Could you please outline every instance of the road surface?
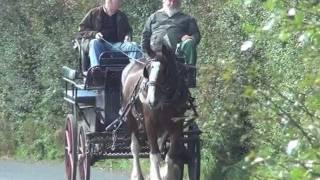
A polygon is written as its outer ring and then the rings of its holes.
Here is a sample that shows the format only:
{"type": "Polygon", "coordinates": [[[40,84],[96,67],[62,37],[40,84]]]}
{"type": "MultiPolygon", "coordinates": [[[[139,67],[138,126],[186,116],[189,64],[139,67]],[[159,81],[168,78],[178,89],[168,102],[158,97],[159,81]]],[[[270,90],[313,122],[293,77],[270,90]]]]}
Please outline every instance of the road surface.
{"type": "MultiPolygon", "coordinates": [[[[0,180],[64,180],[67,178],[65,177],[64,164],[62,163],[52,162],[48,162],[32,163],[19,161],[9,160],[0,160],[0,180]]],[[[107,172],[96,168],[92,168],[91,180],[129,180],[129,176],[125,173],[121,174],[120,172],[107,172]]]]}

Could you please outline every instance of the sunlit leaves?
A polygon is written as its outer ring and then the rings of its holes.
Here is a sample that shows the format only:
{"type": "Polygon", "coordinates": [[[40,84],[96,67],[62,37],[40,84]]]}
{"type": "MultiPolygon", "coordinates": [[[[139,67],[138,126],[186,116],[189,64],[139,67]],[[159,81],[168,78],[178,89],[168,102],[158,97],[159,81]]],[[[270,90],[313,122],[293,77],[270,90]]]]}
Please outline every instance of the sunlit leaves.
{"type": "Polygon", "coordinates": [[[279,39],[284,42],[288,41],[291,35],[291,33],[290,33],[285,30],[281,31],[279,35],[279,39]]]}
{"type": "Polygon", "coordinates": [[[297,139],[295,140],[291,140],[288,144],[286,150],[287,154],[290,155],[299,147],[299,140],[297,139]]]}
{"type": "Polygon", "coordinates": [[[269,10],[274,10],[276,6],[276,4],[278,0],[267,0],[264,4],[265,8],[269,10]]]}
{"type": "Polygon", "coordinates": [[[257,27],[253,24],[247,23],[245,23],[242,25],[242,29],[247,33],[251,33],[255,32],[257,27]]]}
{"type": "Polygon", "coordinates": [[[254,44],[253,41],[248,40],[248,41],[243,42],[240,48],[241,51],[246,51],[252,48],[254,44]]]}
{"type": "Polygon", "coordinates": [[[298,180],[307,179],[307,173],[306,169],[300,168],[302,167],[296,167],[298,168],[293,168],[295,169],[291,170],[290,174],[291,180],[298,180]]]}

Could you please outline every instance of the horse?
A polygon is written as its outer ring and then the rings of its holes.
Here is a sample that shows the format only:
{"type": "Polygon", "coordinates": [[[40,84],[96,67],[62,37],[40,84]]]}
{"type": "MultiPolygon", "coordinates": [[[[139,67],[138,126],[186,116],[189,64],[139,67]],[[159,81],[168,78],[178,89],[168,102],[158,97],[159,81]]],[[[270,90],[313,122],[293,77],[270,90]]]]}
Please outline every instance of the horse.
{"type": "Polygon", "coordinates": [[[138,135],[139,135],[139,129],[143,129],[146,134],[147,140],[150,150],[149,154],[150,162],[150,180],[176,180],[181,178],[181,168],[183,155],[185,150],[181,139],[183,131],[183,120],[173,121],[183,116],[187,109],[186,104],[188,98],[187,89],[179,73],[179,69],[177,63],[175,54],[163,44],[157,47],[163,47],[154,50],[155,57],[144,62],[136,61],[130,63],[123,71],[121,79],[122,87],[122,110],[129,103],[132,98],[132,92],[138,87],[137,98],[127,114],[126,117],[129,132],[131,136],[131,150],[133,157],[133,167],[131,175],[131,180],[140,180],[144,179],[139,160],[140,147],[138,135]],[[165,162],[163,167],[159,167],[162,160],[161,153],[162,148],[167,139],[169,140],[169,149],[165,156],[165,162]]]}

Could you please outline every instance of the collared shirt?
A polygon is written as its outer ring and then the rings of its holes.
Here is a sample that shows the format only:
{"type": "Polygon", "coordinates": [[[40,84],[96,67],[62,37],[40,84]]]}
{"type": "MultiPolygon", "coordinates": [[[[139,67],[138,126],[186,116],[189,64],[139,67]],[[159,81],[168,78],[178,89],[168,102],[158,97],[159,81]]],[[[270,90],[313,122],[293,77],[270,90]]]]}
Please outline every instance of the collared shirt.
{"type": "Polygon", "coordinates": [[[163,37],[168,45],[174,50],[179,42],[181,42],[182,36],[187,35],[192,36],[192,37],[196,44],[198,44],[201,38],[201,36],[195,19],[190,16],[183,13],[179,10],[170,12],[164,9],[160,9],[149,17],[145,25],[142,36],[142,45],[144,52],[146,52],[150,55],[152,52],[150,45],[153,39],[158,39],[163,37]]]}

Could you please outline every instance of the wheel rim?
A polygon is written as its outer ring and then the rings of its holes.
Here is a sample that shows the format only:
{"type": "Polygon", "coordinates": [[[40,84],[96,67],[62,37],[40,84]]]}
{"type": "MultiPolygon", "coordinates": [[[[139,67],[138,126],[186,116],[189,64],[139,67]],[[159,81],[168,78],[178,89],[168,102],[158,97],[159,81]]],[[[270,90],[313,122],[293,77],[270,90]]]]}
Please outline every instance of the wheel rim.
{"type": "Polygon", "coordinates": [[[79,171],[80,179],[83,180],[88,180],[90,175],[90,170],[89,159],[87,154],[86,139],[83,128],[80,129],[79,138],[79,153],[78,157],[79,161],[79,171]]]}
{"type": "Polygon", "coordinates": [[[72,119],[68,118],[66,123],[65,136],[65,160],[66,172],[68,179],[68,180],[72,180],[72,176],[74,167],[73,156],[72,146],[73,142],[73,133],[71,120],[72,119]]]}

